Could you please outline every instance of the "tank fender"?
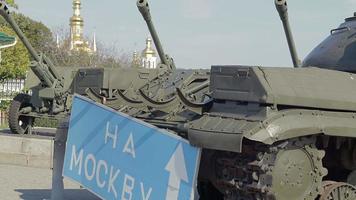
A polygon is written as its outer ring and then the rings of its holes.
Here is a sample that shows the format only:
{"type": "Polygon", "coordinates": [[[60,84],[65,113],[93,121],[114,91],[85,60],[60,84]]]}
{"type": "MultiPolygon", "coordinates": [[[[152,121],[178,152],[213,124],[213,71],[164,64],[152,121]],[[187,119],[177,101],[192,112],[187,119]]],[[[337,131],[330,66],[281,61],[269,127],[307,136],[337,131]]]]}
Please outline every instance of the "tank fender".
{"type": "Polygon", "coordinates": [[[199,119],[192,121],[188,124],[188,139],[192,145],[207,149],[236,152],[242,152],[243,139],[247,139],[267,144],[272,144],[276,142],[292,138],[311,135],[322,134],[331,136],[348,137],[356,138],[356,113],[348,112],[336,112],[315,110],[293,109],[289,109],[268,114],[266,118],[258,120],[240,117],[235,118],[231,116],[214,115],[213,113],[205,114],[199,119]]]}
{"type": "Polygon", "coordinates": [[[291,138],[319,134],[323,134],[331,136],[350,137],[356,137],[356,113],[344,112],[336,112],[313,110],[302,110],[296,109],[294,110],[280,111],[267,118],[258,126],[244,134],[244,137],[249,139],[267,144],[272,144],[275,142],[291,138]]]}

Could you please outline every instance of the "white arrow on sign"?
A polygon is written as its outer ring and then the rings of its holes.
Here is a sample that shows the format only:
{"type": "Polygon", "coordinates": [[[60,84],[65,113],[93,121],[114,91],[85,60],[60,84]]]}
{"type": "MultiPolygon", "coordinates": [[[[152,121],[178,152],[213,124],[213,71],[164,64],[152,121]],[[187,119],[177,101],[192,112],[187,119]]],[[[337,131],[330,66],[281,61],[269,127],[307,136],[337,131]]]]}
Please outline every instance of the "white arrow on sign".
{"type": "Polygon", "coordinates": [[[170,174],[169,177],[168,186],[166,196],[166,200],[177,200],[178,198],[179,189],[181,180],[182,180],[188,183],[188,178],[185,161],[182,144],[180,143],[171,157],[165,168],[170,174]]]}

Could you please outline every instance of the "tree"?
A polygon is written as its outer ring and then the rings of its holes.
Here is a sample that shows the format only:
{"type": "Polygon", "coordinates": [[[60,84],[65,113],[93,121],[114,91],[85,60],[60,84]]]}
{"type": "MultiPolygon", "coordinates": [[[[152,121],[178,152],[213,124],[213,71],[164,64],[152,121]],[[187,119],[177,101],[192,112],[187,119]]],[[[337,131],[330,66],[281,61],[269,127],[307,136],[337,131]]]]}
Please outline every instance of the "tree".
{"type": "MultiPolygon", "coordinates": [[[[39,52],[47,53],[51,51],[55,46],[55,42],[51,30],[41,22],[36,21],[20,13],[13,13],[12,15],[14,19],[24,33],[27,38],[34,48],[39,52]]],[[[9,25],[4,21],[0,22],[1,23],[6,24],[7,27],[9,25]]]]}
{"type": "MultiPolygon", "coordinates": [[[[51,53],[48,54],[55,64],[57,66],[64,66],[87,67],[111,67],[109,68],[128,66],[128,61],[127,56],[123,52],[119,52],[114,45],[110,46],[105,45],[99,41],[97,41],[97,53],[90,53],[83,51],[69,51],[70,43],[70,37],[68,33],[65,28],[58,28],[55,32],[58,37],[62,39],[61,44],[57,48],[52,49],[51,53]]],[[[90,39],[86,38],[85,40],[87,41],[90,39]]]]}
{"type": "MultiPolygon", "coordinates": [[[[14,19],[30,42],[37,51],[47,53],[51,52],[55,47],[55,43],[50,29],[46,27],[43,23],[35,21],[19,13],[13,13],[12,15],[14,19]]],[[[14,47],[12,47],[2,50],[2,57],[3,59],[0,66],[0,79],[17,78],[24,78],[29,65],[30,60],[30,56],[25,47],[16,35],[18,42],[14,47]]],[[[15,37],[15,33],[4,19],[0,19],[0,31],[4,32],[15,37]]]]}
{"type": "MultiPolygon", "coordinates": [[[[6,79],[17,78],[21,78],[25,77],[27,66],[29,66],[30,62],[29,61],[29,55],[26,48],[25,47],[21,42],[18,42],[15,46],[5,49],[1,50],[1,55],[2,59],[0,67],[0,81],[6,79]]],[[[6,26],[0,25],[0,31],[5,33],[9,35],[15,35],[14,31],[6,26]]],[[[18,37],[17,40],[19,40],[18,37]]]]}
{"type": "MultiPolygon", "coordinates": [[[[93,54],[82,51],[69,51],[69,34],[67,34],[61,38],[66,38],[62,45],[58,48],[57,46],[52,33],[50,29],[40,22],[35,21],[20,13],[12,12],[12,16],[36,51],[39,53],[41,52],[45,54],[58,66],[95,67],[118,67],[128,65],[127,55],[117,51],[117,49],[113,46],[107,47],[98,43],[98,53],[93,54]]],[[[25,76],[31,56],[25,51],[25,48],[21,41],[17,38],[19,43],[14,47],[8,49],[2,50],[3,56],[3,60],[0,66],[0,79],[11,78],[22,78],[25,76]]],[[[15,35],[8,24],[4,19],[0,18],[0,30],[13,36],[15,35]]],[[[17,7],[14,0],[6,0],[12,7],[17,7]]]]}
{"type": "Polygon", "coordinates": [[[11,7],[18,8],[18,7],[14,0],[5,0],[6,3],[11,7]]]}

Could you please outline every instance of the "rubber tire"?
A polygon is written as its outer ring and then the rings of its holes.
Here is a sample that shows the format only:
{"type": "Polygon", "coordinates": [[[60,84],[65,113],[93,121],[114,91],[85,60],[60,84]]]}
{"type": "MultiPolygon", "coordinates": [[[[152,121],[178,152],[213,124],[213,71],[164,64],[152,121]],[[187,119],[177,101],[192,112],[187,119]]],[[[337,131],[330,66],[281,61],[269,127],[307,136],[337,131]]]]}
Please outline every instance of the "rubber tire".
{"type": "Polygon", "coordinates": [[[9,127],[12,133],[17,134],[26,134],[31,133],[30,128],[31,130],[34,121],[33,117],[24,116],[20,116],[19,113],[20,109],[22,108],[30,105],[30,102],[31,96],[26,94],[17,94],[19,95],[15,96],[10,105],[8,119],[9,127]],[[20,118],[21,117],[22,124],[21,125],[19,124],[20,118]]]}

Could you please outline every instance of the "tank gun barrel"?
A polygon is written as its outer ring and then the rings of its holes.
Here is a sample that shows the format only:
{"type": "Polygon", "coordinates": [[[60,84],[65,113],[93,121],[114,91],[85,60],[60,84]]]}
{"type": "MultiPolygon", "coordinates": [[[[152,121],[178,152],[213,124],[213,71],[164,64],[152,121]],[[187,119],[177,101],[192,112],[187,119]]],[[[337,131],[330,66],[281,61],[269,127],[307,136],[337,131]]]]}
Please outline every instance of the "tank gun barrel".
{"type": "Polygon", "coordinates": [[[150,12],[149,4],[148,4],[147,0],[137,0],[137,6],[144,19],[146,22],[152,38],[154,42],[156,48],[158,52],[161,62],[171,68],[173,68],[171,61],[170,61],[168,56],[165,53],[162,46],[155,28],[154,26],[150,12]]]}
{"type": "Polygon", "coordinates": [[[31,63],[31,68],[39,79],[40,79],[42,83],[49,87],[52,87],[56,82],[60,85],[62,85],[61,80],[62,82],[62,78],[60,77],[53,64],[45,55],[41,54],[38,53],[33,47],[24,34],[15,21],[11,15],[11,14],[8,7],[5,3],[1,2],[0,3],[0,14],[9,24],[23,43],[35,61],[31,63]]]}
{"type": "Polygon", "coordinates": [[[288,9],[286,0],[275,0],[275,5],[278,12],[280,16],[280,18],[283,24],[284,30],[287,40],[290,52],[292,58],[293,64],[295,68],[301,67],[301,63],[298,57],[296,49],[295,44],[291,30],[289,21],[288,16],[288,9]]]}

